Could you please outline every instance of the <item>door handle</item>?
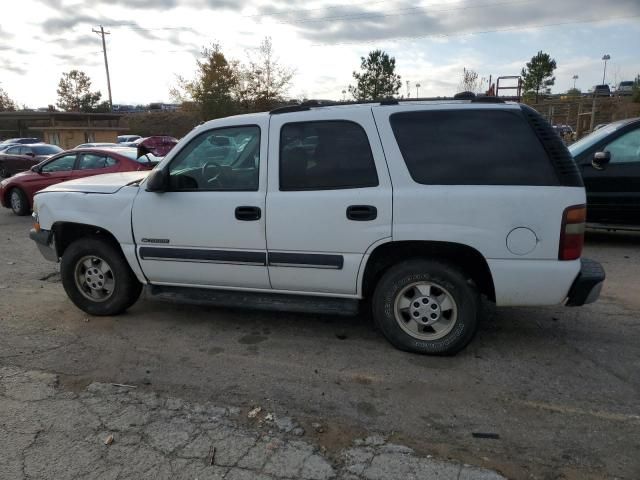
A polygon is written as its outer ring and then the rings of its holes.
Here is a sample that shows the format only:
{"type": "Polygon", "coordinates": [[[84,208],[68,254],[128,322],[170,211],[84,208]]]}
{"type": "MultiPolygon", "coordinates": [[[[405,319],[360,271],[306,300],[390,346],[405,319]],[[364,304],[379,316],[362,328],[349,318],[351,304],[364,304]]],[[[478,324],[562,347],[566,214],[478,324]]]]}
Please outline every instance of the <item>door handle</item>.
{"type": "Polygon", "coordinates": [[[235,218],[242,221],[253,221],[261,219],[261,210],[259,207],[251,206],[238,206],[235,210],[235,218]]]}
{"type": "Polygon", "coordinates": [[[358,221],[369,221],[373,220],[377,218],[377,209],[375,206],[365,205],[352,205],[347,208],[346,215],[349,220],[358,221]]]}

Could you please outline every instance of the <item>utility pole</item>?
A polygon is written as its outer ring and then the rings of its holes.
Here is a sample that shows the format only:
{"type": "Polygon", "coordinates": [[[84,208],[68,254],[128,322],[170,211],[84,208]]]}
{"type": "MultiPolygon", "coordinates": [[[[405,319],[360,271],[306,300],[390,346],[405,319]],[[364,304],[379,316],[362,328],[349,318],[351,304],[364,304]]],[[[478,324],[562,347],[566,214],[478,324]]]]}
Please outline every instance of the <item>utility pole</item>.
{"type": "Polygon", "coordinates": [[[103,50],[105,66],[107,79],[108,92],[109,100],[109,105],[110,111],[113,111],[112,97],[110,79],[108,63],[106,47],[105,39],[105,35],[111,34],[109,32],[105,32],[103,27],[104,26],[100,25],[100,31],[92,29],[92,32],[101,35],[103,50]]]}
{"type": "Polygon", "coordinates": [[[602,58],[602,59],[604,62],[604,66],[603,79],[602,84],[605,84],[606,75],[607,61],[611,59],[610,55],[609,54],[605,54],[602,58]]]}
{"type": "Polygon", "coordinates": [[[415,84],[416,90],[416,98],[419,99],[419,89],[421,86],[420,82],[415,84]]]}

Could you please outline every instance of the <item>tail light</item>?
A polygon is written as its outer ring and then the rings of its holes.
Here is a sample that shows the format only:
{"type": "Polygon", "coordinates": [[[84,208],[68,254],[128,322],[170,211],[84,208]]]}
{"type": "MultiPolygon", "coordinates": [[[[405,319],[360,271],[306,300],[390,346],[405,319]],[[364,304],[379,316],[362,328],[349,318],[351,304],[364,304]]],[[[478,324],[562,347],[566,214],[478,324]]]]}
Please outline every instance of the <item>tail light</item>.
{"type": "Polygon", "coordinates": [[[559,252],[558,256],[559,260],[574,260],[580,258],[582,252],[584,241],[584,235],[586,216],[586,205],[571,206],[565,209],[563,215],[560,236],[559,252]]]}

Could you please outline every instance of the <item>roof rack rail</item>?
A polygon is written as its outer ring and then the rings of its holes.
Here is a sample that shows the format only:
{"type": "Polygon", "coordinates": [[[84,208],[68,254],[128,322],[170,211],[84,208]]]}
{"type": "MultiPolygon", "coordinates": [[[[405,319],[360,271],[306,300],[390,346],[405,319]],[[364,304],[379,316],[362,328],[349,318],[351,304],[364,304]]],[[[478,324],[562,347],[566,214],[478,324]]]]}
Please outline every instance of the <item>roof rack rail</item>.
{"type": "Polygon", "coordinates": [[[269,113],[273,115],[294,112],[306,111],[310,110],[310,107],[304,105],[298,104],[296,105],[290,105],[276,108],[270,111],[269,113]]]}
{"type": "Polygon", "coordinates": [[[476,97],[472,99],[471,98],[471,103],[506,103],[504,102],[506,101],[501,98],[492,96],[483,96],[479,97],[476,97]]]}
{"type": "Polygon", "coordinates": [[[472,103],[505,103],[505,100],[511,100],[511,98],[494,97],[486,96],[475,96],[470,92],[463,92],[453,97],[436,97],[414,98],[407,98],[397,99],[392,97],[380,100],[348,101],[316,100],[308,100],[292,105],[287,105],[273,109],[268,113],[273,114],[279,114],[295,112],[307,111],[314,108],[333,106],[360,105],[375,104],[382,106],[389,106],[398,105],[402,103],[434,101],[469,101],[472,103]]]}

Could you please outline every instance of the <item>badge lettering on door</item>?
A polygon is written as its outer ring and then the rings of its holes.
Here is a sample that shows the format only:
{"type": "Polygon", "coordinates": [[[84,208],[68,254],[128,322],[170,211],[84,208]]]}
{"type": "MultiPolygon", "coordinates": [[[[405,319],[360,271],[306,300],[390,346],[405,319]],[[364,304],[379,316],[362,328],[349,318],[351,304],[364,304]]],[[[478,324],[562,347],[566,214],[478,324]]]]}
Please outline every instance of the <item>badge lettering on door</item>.
{"type": "Polygon", "coordinates": [[[142,238],[141,241],[143,243],[165,244],[171,243],[169,239],[164,239],[146,238],[142,238]]]}

